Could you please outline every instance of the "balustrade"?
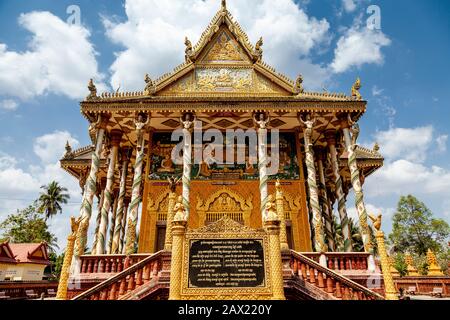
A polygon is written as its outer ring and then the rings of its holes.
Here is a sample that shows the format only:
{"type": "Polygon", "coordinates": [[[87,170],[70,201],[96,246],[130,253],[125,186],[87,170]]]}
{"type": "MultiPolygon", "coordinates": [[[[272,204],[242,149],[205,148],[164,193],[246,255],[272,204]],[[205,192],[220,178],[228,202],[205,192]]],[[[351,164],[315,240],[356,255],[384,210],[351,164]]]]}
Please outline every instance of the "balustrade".
{"type": "MultiPolygon", "coordinates": [[[[161,251],[152,255],[135,255],[131,256],[129,265],[122,255],[96,256],[100,264],[106,264],[106,270],[116,270],[117,274],[105,281],[75,297],[73,300],[116,300],[146,283],[158,278],[162,270],[163,264],[162,258],[164,253],[161,251]],[[121,270],[122,267],[126,269],[121,270]]],[[[97,260],[86,258],[86,263],[92,260],[92,265],[97,260]]],[[[88,266],[86,270],[90,270],[88,266]]]]}
{"type": "MultiPolygon", "coordinates": [[[[326,264],[328,268],[332,270],[339,271],[357,270],[361,271],[368,270],[368,263],[369,253],[355,252],[351,253],[331,252],[324,253],[326,260],[326,264]]],[[[312,253],[301,253],[305,256],[315,261],[315,262],[319,262],[320,256],[321,254],[317,252],[312,253]]]]}
{"type": "MultiPolygon", "coordinates": [[[[122,272],[125,268],[125,261],[126,255],[118,254],[120,255],[84,255],[80,257],[81,261],[81,270],[80,270],[82,274],[103,273],[118,273],[122,272]]],[[[136,255],[131,255],[128,262],[128,266],[133,265],[141,261],[149,256],[149,254],[134,254],[136,255]]]]}
{"type": "MultiPolygon", "coordinates": [[[[304,255],[292,251],[291,268],[294,276],[299,278],[334,296],[338,299],[347,300],[383,300],[384,298],[380,295],[341,275],[331,270],[322,266],[316,261],[304,255]]],[[[338,262],[334,259],[327,259],[327,266],[331,260],[331,264],[333,264],[341,266],[341,261],[344,268],[351,268],[354,266],[356,270],[359,260],[359,264],[361,267],[361,261],[359,256],[358,259],[350,259],[346,256],[342,257],[337,257],[335,256],[331,258],[341,258],[338,262]]]]}

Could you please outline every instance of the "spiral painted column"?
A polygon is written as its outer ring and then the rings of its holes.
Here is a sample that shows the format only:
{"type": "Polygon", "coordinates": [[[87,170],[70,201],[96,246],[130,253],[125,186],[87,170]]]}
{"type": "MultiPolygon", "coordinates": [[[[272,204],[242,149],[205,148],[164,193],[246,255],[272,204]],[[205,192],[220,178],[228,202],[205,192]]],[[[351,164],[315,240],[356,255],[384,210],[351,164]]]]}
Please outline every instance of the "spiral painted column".
{"type": "MultiPolygon", "coordinates": [[[[80,212],[80,216],[84,224],[88,226],[91,217],[93,200],[96,191],[97,179],[97,175],[100,163],[100,154],[102,149],[106,125],[107,125],[108,117],[99,117],[97,126],[98,126],[95,151],[92,153],[92,157],[89,175],[85,185],[80,212]]],[[[83,255],[86,246],[87,238],[87,228],[79,228],[77,234],[74,252],[74,259],[71,261],[73,266],[79,256],[83,255]]]]}
{"type": "Polygon", "coordinates": [[[186,218],[187,219],[189,218],[190,210],[190,187],[191,179],[192,157],[192,148],[191,133],[189,129],[184,128],[183,131],[184,140],[183,157],[183,168],[182,185],[182,189],[183,205],[185,206],[186,218]]]}
{"type": "Polygon", "coordinates": [[[369,227],[367,221],[367,213],[366,208],[364,202],[364,197],[362,188],[360,180],[360,174],[357,165],[357,161],[355,151],[356,145],[352,145],[352,141],[349,126],[347,120],[342,120],[341,125],[344,136],[345,145],[348,152],[348,164],[350,171],[351,177],[351,181],[355,195],[355,205],[358,213],[360,230],[364,246],[365,252],[372,253],[372,248],[373,248],[370,237],[370,232],[369,227]]]}
{"type": "Polygon", "coordinates": [[[113,194],[113,208],[111,212],[111,217],[109,227],[108,242],[106,252],[108,254],[112,254],[111,249],[112,251],[112,242],[116,223],[116,219],[118,204],[118,197],[119,191],[118,189],[114,189],[113,194]]]}
{"type": "Polygon", "coordinates": [[[336,198],[338,202],[338,210],[340,219],[340,223],[344,241],[344,252],[349,252],[353,251],[352,248],[351,230],[348,221],[348,217],[346,207],[346,198],[343,189],[342,179],[339,170],[339,165],[336,147],[336,131],[329,131],[325,133],[330,154],[333,173],[334,177],[336,198]]]}
{"type": "Polygon", "coordinates": [[[116,216],[116,223],[113,232],[111,254],[119,254],[120,235],[122,228],[122,223],[124,212],[124,202],[126,191],[126,181],[128,169],[129,157],[129,149],[124,149],[122,155],[122,165],[121,176],[120,180],[118,202],[116,216]]]}
{"type": "Polygon", "coordinates": [[[307,170],[307,180],[310,198],[309,196],[312,213],[312,219],[314,231],[314,242],[315,250],[319,252],[327,252],[327,247],[324,241],[324,231],[322,219],[321,211],[319,203],[318,190],[316,182],[316,171],[314,161],[314,155],[311,142],[311,136],[312,132],[308,130],[304,130],[304,135],[305,151],[306,155],[305,158],[307,170]]]}
{"type": "Polygon", "coordinates": [[[175,205],[176,199],[176,193],[174,192],[170,192],[169,195],[168,205],[168,209],[166,223],[166,227],[165,244],[164,249],[170,251],[172,247],[172,240],[173,242],[172,235],[172,230],[171,232],[173,218],[175,213],[174,213],[173,209],[175,205]]]}
{"type": "Polygon", "coordinates": [[[333,227],[333,222],[332,213],[331,209],[329,205],[328,197],[326,188],[326,184],[324,168],[324,161],[326,161],[326,154],[324,148],[317,148],[317,167],[319,174],[319,180],[320,200],[322,207],[322,211],[324,216],[325,224],[325,231],[327,238],[328,249],[332,252],[336,250],[335,245],[333,227]]]}
{"type": "Polygon", "coordinates": [[[141,190],[142,178],[144,155],[144,142],[145,140],[143,132],[143,128],[140,123],[136,123],[137,131],[136,129],[138,138],[136,146],[136,159],[134,167],[134,172],[131,196],[131,201],[129,210],[129,216],[127,222],[127,228],[125,248],[125,253],[127,256],[133,254],[135,250],[136,234],[137,233],[136,226],[137,228],[138,211],[139,205],[141,201],[141,190]]]}
{"type": "Polygon", "coordinates": [[[119,146],[122,136],[122,132],[114,129],[111,133],[111,145],[112,145],[109,157],[109,164],[107,174],[107,183],[106,183],[104,199],[101,213],[102,212],[97,243],[96,254],[105,254],[106,238],[108,222],[108,215],[110,210],[113,203],[113,197],[114,177],[115,169],[118,153],[119,146]]]}
{"type": "Polygon", "coordinates": [[[126,227],[128,211],[128,207],[131,200],[130,197],[125,197],[124,202],[123,216],[121,226],[121,230],[119,246],[119,250],[118,250],[120,254],[124,254],[125,252],[125,243],[126,227]]]}
{"type": "Polygon", "coordinates": [[[259,179],[259,184],[261,204],[260,207],[263,222],[267,218],[267,213],[265,208],[268,200],[268,185],[267,162],[267,129],[263,128],[258,128],[258,157],[259,179]]]}
{"type": "Polygon", "coordinates": [[[101,178],[101,180],[99,186],[101,190],[100,197],[98,204],[96,222],[96,226],[94,234],[94,238],[93,240],[91,253],[92,255],[96,255],[97,244],[98,240],[98,236],[101,219],[101,210],[103,205],[104,195],[104,190],[106,186],[106,178],[101,178]]]}

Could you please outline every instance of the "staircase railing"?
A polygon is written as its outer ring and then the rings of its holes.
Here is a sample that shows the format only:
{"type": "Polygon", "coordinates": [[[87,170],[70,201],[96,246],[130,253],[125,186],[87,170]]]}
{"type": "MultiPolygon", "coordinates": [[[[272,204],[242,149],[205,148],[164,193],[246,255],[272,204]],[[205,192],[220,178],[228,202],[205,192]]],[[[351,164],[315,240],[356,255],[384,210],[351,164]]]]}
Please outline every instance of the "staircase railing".
{"type": "Polygon", "coordinates": [[[291,251],[291,268],[295,276],[297,276],[303,280],[312,284],[339,299],[346,300],[384,300],[384,297],[353,281],[345,277],[330,269],[324,267],[315,261],[305,256],[294,251],[291,251]]]}
{"type": "MultiPolygon", "coordinates": [[[[116,254],[114,255],[84,255],[80,256],[81,264],[80,273],[84,274],[99,273],[118,273],[124,271],[126,255],[122,254],[116,254]]],[[[134,254],[128,257],[128,262],[129,266],[134,264],[144,259],[150,255],[148,254],[134,254]]]]}
{"type": "MultiPolygon", "coordinates": [[[[323,253],[326,259],[326,263],[328,268],[336,271],[346,271],[353,270],[351,271],[359,270],[361,271],[368,270],[368,260],[371,253],[359,252],[353,252],[349,253],[341,252],[327,252],[323,253]]],[[[315,262],[319,262],[320,257],[322,253],[316,252],[301,253],[303,255],[315,261],[315,262]]]]}
{"type": "Polygon", "coordinates": [[[73,300],[116,300],[127,293],[132,291],[157,277],[162,269],[163,263],[162,264],[163,251],[158,252],[149,256],[125,269],[121,272],[93,287],[72,299],[73,300]]]}

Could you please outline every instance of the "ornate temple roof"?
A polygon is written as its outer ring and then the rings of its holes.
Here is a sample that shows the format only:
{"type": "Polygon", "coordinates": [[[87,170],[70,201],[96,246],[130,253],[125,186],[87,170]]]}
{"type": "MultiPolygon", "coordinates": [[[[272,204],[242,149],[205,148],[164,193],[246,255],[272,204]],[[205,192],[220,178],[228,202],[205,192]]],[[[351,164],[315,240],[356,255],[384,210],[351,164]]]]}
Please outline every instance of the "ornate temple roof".
{"type": "MultiPolygon", "coordinates": [[[[277,71],[263,60],[263,44],[262,37],[254,46],[250,42],[248,36],[228,10],[223,2],[221,7],[194,46],[186,37],[185,61],[169,72],[154,80],[147,75],[145,79],[145,87],[142,91],[128,92],[102,93],[98,97],[95,86],[91,81],[89,86],[91,93],[82,103],[82,111],[93,111],[92,106],[106,103],[110,106],[116,108],[138,106],[144,103],[158,109],[161,102],[190,102],[206,100],[212,102],[211,107],[215,109],[214,100],[222,100],[232,97],[238,100],[247,101],[257,98],[260,102],[265,100],[269,102],[280,101],[291,103],[285,105],[285,110],[301,107],[297,102],[352,102],[348,106],[359,112],[365,112],[365,103],[359,93],[359,86],[354,85],[351,94],[320,92],[308,92],[303,89],[303,79],[300,75],[295,81],[277,71]],[[113,103],[120,103],[120,106],[113,103]]],[[[342,107],[343,111],[349,111],[341,105],[331,105],[337,108],[342,107]]],[[[219,110],[221,105],[216,105],[219,110]]]]}

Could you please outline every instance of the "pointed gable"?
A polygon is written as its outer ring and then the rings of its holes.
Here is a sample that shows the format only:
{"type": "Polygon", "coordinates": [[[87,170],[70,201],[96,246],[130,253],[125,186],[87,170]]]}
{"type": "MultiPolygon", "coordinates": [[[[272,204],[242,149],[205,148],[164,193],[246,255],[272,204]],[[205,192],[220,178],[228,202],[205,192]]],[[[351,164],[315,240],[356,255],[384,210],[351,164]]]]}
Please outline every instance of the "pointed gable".
{"type": "Polygon", "coordinates": [[[277,96],[293,96],[293,82],[261,61],[262,49],[249,43],[248,37],[226,8],[222,6],[200,38],[197,44],[193,48],[187,39],[186,62],[176,68],[173,73],[167,74],[156,80],[156,89],[155,96],[165,96],[228,95],[277,96]]]}
{"type": "Polygon", "coordinates": [[[1,243],[0,244],[0,263],[2,263],[15,264],[16,262],[14,255],[8,241],[1,243]]]}

